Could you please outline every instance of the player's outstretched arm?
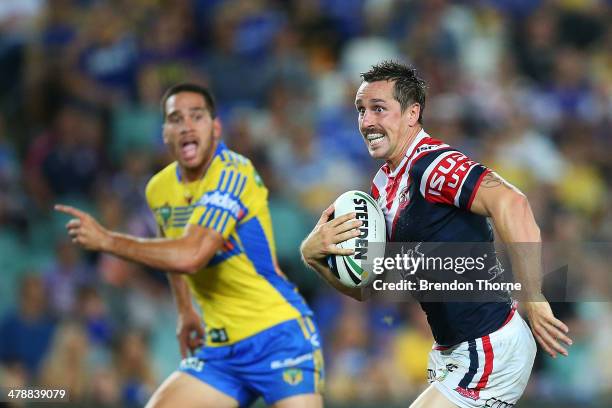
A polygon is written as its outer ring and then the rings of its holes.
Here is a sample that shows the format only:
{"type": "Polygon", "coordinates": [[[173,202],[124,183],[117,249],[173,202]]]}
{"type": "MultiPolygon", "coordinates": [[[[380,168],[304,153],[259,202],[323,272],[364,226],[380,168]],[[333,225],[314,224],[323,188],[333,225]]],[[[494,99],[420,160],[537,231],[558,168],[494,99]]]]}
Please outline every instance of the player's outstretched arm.
{"type": "Polygon", "coordinates": [[[89,250],[106,252],[128,260],[144,264],[151,267],[175,273],[194,274],[210,260],[223,244],[223,238],[218,232],[195,225],[188,225],[183,236],[177,239],[157,238],[145,239],[107,230],[88,214],[73,207],[62,205],[55,205],[56,210],[73,216],[66,226],[72,241],[89,250]]]}
{"type": "Polygon", "coordinates": [[[540,232],[527,199],[518,189],[507,182],[494,172],[489,172],[483,179],[476,193],[471,209],[475,213],[491,217],[501,240],[506,243],[516,243],[509,246],[512,265],[514,274],[522,286],[523,296],[529,301],[523,302],[534,336],[543,349],[554,358],[557,354],[568,355],[566,348],[561,345],[561,341],[568,345],[572,345],[572,340],[566,335],[569,329],[563,322],[555,318],[548,303],[541,292],[542,273],[541,268],[541,239],[540,232]]]}
{"type": "Polygon", "coordinates": [[[303,261],[312,269],[314,270],[334,288],[344,294],[359,300],[363,300],[362,291],[360,288],[349,288],[340,283],[335,277],[325,261],[328,255],[350,255],[354,253],[354,249],[345,249],[337,247],[337,244],[360,235],[358,227],[362,225],[361,221],[355,219],[356,213],[349,213],[335,219],[329,220],[334,211],[333,205],[330,205],[322,214],[314,228],[308,236],[303,242],[300,249],[303,261]]]}

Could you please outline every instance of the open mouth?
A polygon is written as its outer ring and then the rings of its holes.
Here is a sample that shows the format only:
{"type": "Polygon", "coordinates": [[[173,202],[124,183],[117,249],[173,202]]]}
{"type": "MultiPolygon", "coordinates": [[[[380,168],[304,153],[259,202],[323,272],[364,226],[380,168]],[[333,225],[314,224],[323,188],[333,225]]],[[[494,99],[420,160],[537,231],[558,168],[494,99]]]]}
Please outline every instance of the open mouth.
{"type": "Polygon", "coordinates": [[[383,141],[385,135],[381,133],[371,133],[366,135],[366,138],[368,142],[369,146],[375,146],[382,142],[382,139],[383,141]]]}
{"type": "Polygon", "coordinates": [[[181,142],[180,147],[181,154],[185,160],[190,160],[196,157],[197,150],[198,145],[197,141],[193,140],[189,140],[181,142]]]}

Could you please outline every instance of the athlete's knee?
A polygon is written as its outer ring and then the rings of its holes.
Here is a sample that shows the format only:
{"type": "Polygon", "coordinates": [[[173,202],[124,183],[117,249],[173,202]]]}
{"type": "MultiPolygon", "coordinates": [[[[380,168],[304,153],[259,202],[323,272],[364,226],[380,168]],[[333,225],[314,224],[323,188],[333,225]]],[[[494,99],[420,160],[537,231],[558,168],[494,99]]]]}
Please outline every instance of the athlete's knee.
{"type": "Polygon", "coordinates": [[[164,397],[163,393],[157,392],[155,392],[149,400],[146,405],[145,408],[165,408],[170,406],[170,402],[171,402],[169,398],[164,397]]]}
{"type": "Polygon", "coordinates": [[[169,387],[165,387],[162,385],[155,391],[146,405],[145,408],[169,408],[172,406],[176,406],[176,399],[172,398],[173,390],[176,390],[176,388],[169,387]]]}
{"type": "Polygon", "coordinates": [[[321,394],[303,394],[286,398],[279,401],[273,404],[272,408],[323,408],[323,400],[321,394]]]}
{"type": "Polygon", "coordinates": [[[187,408],[233,408],[238,407],[238,402],[232,398],[217,390],[205,383],[185,373],[175,372],[168,377],[155,392],[147,404],[145,408],[172,408],[176,407],[187,408]]]}
{"type": "Polygon", "coordinates": [[[410,408],[457,408],[457,405],[453,403],[438,390],[434,385],[430,385],[424,392],[420,394],[417,398],[410,406],[410,408]]]}

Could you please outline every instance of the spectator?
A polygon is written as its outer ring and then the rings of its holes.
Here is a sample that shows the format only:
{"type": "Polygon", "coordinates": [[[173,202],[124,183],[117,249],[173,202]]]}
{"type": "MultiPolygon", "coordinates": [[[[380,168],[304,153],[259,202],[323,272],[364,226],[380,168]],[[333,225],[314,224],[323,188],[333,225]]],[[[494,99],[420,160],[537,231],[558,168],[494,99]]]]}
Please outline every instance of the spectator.
{"type": "Polygon", "coordinates": [[[19,309],[6,314],[0,322],[0,362],[13,364],[15,363],[23,365],[29,381],[38,375],[41,362],[46,355],[55,331],[56,324],[48,312],[43,282],[39,276],[33,275],[27,275],[22,279],[20,287],[19,309]]]}

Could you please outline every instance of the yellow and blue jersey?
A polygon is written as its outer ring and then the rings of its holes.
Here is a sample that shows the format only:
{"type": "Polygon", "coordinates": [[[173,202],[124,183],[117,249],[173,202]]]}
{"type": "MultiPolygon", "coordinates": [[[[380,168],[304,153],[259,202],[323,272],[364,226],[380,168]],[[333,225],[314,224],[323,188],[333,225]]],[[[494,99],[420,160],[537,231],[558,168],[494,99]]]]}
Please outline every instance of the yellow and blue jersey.
{"type": "Polygon", "coordinates": [[[251,162],[220,143],[217,148],[212,161],[204,176],[199,180],[188,183],[182,180],[178,165],[175,161],[155,175],[148,184],[146,190],[147,201],[164,236],[171,238],[180,238],[188,224],[194,224],[217,231],[224,237],[224,247],[216,253],[209,263],[196,273],[186,277],[195,298],[202,310],[207,333],[207,345],[214,346],[231,344],[285,321],[313,314],[292,283],[287,280],[277,266],[271,218],[267,202],[268,192],[251,162]]]}

